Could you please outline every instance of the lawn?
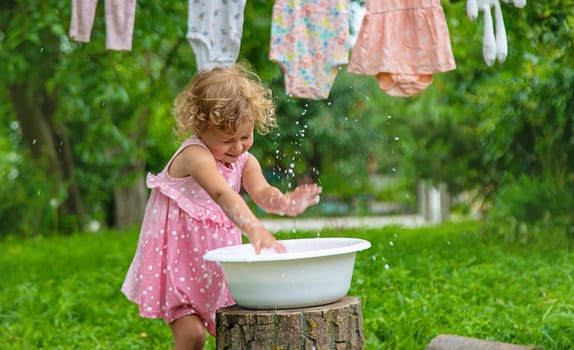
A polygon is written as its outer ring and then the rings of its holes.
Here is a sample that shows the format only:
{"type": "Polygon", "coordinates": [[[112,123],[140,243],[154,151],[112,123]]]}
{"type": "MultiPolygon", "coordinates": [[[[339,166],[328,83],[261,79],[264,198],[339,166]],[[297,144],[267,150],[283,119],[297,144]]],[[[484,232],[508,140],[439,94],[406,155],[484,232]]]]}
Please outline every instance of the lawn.
{"type": "MultiPolygon", "coordinates": [[[[336,236],[360,237],[370,240],[373,247],[358,254],[350,294],[360,297],[363,303],[363,318],[367,349],[423,350],[434,336],[443,333],[521,344],[535,344],[546,349],[574,349],[574,253],[561,233],[547,232],[526,242],[506,242],[500,236],[485,234],[480,223],[465,222],[413,229],[390,227],[373,230],[331,230],[320,232],[321,237],[336,236]]],[[[138,316],[136,306],[127,301],[119,290],[137,242],[137,230],[122,233],[110,232],[25,240],[11,239],[0,242],[0,349],[171,349],[171,333],[163,321],[143,319],[138,316]]],[[[316,236],[316,232],[281,233],[281,238],[298,238],[316,236]]],[[[214,349],[214,341],[210,338],[206,349],[214,349]]]]}

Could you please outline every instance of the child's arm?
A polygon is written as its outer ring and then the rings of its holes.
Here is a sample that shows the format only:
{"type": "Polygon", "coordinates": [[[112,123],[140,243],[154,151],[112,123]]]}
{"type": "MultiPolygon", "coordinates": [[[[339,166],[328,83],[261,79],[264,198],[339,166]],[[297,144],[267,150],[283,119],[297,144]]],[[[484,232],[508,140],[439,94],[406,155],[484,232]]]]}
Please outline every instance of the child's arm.
{"type": "Polygon", "coordinates": [[[222,209],[233,223],[243,232],[244,232],[254,246],[256,253],[260,252],[262,248],[273,248],[280,252],[284,252],[285,248],[280,244],[270,232],[265,229],[261,223],[255,216],[240,195],[232,189],[224,178],[218,173],[215,160],[210,152],[202,147],[194,146],[190,146],[181,152],[172,164],[172,169],[180,174],[186,173],[193,177],[198,183],[222,209]]]}
{"type": "Polygon", "coordinates": [[[262,172],[259,162],[254,156],[250,154],[243,172],[243,186],[250,196],[258,206],[271,213],[293,216],[300,214],[310,206],[318,204],[321,191],[321,187],[315,184],[311,184],[299,186],[294,190],[283,194],[279,189],[270,185],[265,178],[262,172]]]}

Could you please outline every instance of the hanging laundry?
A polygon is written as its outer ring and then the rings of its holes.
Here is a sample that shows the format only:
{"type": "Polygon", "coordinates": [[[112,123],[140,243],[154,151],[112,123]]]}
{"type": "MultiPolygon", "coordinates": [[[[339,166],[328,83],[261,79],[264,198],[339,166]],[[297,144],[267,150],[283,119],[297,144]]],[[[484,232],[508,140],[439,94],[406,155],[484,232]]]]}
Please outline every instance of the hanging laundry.
{"type": "Polygon", "coordinates": [[[352,73],[366,75],[376,76],[381,89],[391,96],[408,97],[421,93],[432,84],[433,74],[454,70],[456,67],[451,47],[449,34],[444,13],[439,0],[366,0],[366,13],[361,24],[357,41],[352,50],[350,63],[347,70],[352,73]]]}
{"type": "Polygon", "coordinates": [[[207,70],[216,67],[227,67],[233,65],[238,58],[243,31],[244,11],[247,0],[189,0],[188,7],[188,31],[186,37],[193,49],[195,55],[198,70],[207,70]]]}
{"type": "MultiPolygon", "coordinates": [[[[106,48],[110,50],[126,51],[130,51],[132,47],[132,39],[134,27],[135,16],[136,0],[105,0],[106,48]]],[[[98,0],[72,0],[72,7],[71,22],[69,34],[72,39],[79,42],[89,42],[94,21],[98,0]]]]}
{"type": "MultiPolygon", "coordinates": [[[[483,33],[483,59],[488,66],[492,66],[497,59],[500,62],[504,62],[507,56],[508,52],[507,36],[501,8],[499,0],[467,0],[466,6],[467,16],[473,21],[477,19],[479,10],[484,12],[483,33]],[[494,8],[494,26],[493,24],[491,8],[494,8]]],[[[507,3],[511,3],[520,8],[525,6],[526,0],[503,0],[507,3]]]]}
{"type": "Polygon", "coordinates": [[[338,72],[344,65],[348,63],[349,49],[349,0],[276,0],[273,6],[270,51],[270,59],[280,65],[284,74],[286,93],[298,98],[327,99],[338,72]]]}

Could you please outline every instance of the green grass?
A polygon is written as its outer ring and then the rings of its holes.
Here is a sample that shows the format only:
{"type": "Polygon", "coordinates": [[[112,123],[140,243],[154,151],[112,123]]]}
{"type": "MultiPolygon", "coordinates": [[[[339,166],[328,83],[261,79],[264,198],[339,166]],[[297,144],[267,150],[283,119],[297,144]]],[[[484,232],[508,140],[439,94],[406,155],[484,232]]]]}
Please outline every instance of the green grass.
{"type": "MultiPolygon", "coordinates": [[[[535,344],[546,349],[574,349],[574,253],[559,233],[548,232],[544,238],[533,239],[528,243],[506,243],[494,236],[484,235],[479,223],[458,223],[418,229],[391,227],[374,230],[322,231],[321,236],[351,236],[369,239],[373,246],[368,250],[358,253],[350,295],[359,296],[363,303],[363,318],[367,349],[423,349],[435,335],[446,333],[519,344],[535,344]]],[[[0,349],[171,349],[171,333],[163,321],[139,318],[136,306],[125,299],[119,290],[137,242],[137,231],[122,234],[113,232],[27,240],[11,239],[0,242],[0,349]]],[[[317,235],[317,233],[291,233],[282,234],[281,238],[298,238],[317,235]]],[[[214,349],[214,342],[211,337],[206,349],[214,349]]]]}

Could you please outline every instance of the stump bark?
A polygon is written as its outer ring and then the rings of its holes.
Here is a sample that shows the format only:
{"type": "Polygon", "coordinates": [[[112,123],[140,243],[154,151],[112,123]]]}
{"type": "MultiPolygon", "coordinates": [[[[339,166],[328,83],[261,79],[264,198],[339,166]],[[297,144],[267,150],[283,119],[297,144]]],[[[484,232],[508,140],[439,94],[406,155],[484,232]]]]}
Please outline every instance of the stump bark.
{"type": "Polygon", "coordinates": [[[426,350],[542,350],[541,348],[534,346],[518,345],[485,340],[452,335],[439,335],[430,342],[426,348],[426,350]]]}
{"type": "Polygon", "coordinates": [[[304,349],[327,350],[359,350],[364,349],[364,340],[363,325],[360,299],[355,297],[346,297],[337,302],[321,306],[305,308],[273,310],[261,310],[245,309],[235,305],[220,309],[216,312],[216,350],[287,350],[304,349]]]}

